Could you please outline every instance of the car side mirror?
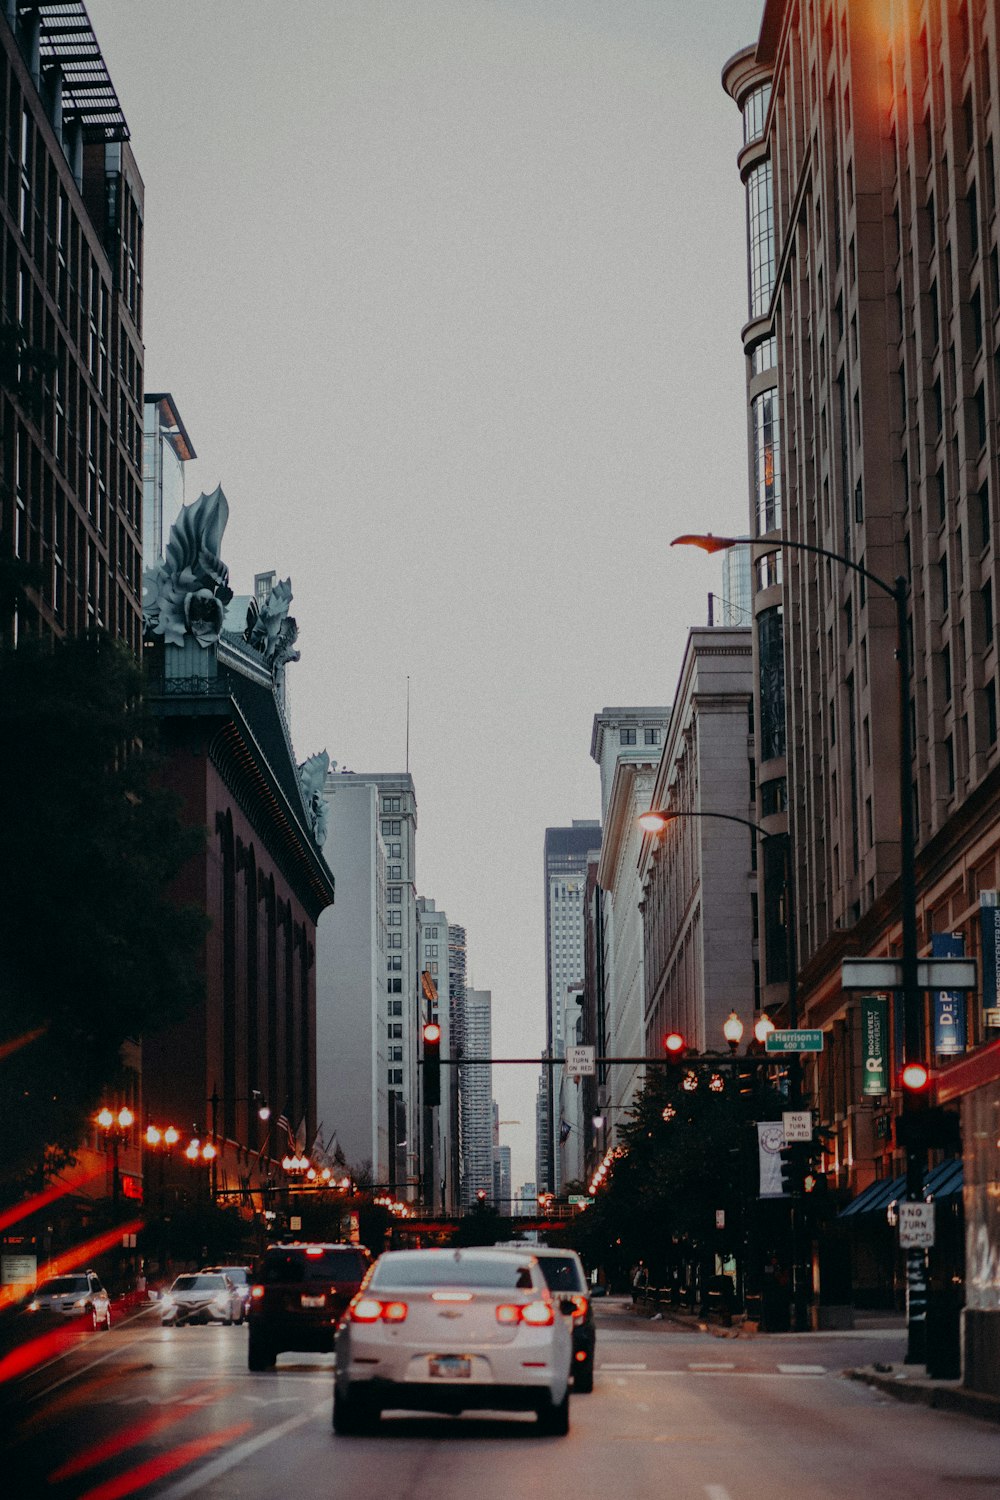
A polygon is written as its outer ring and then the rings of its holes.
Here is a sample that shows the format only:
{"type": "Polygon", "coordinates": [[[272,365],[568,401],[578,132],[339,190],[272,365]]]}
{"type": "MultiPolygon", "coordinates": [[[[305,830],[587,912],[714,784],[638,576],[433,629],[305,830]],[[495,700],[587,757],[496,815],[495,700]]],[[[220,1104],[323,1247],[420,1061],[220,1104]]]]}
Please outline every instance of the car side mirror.
{"type": "Polygon", "coordinates": [[[576,1311],[575,1305],[572,1299],[568,1298],[562,1298],[559,1305],[561,1313],[567,1316],[573,1316],[576,1311]]]}

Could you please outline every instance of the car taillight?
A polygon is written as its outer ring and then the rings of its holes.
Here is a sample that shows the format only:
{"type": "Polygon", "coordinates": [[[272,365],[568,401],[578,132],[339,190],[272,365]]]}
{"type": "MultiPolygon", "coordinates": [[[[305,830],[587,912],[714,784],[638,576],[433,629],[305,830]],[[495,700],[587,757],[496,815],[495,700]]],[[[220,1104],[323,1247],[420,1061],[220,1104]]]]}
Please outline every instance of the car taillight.
{"type": "Polygon", "coordinates": [[[263,1285],[255,1284],[250,1289],[250,1294],[251,1298],[256,1299],[263,1297],[264,1293],[264,1289],[263,1285]]]}
{"type": "Polygon", "coordinates": [[[496,1308],[496,1319],[500,1324],[510,1325],[522,1322],[532,1326],[548,1326],[554,1324],[554,1311],[551,1303],[545,1300],[524,1304],[499,1304],[496,1308]]]}
{"type": "Polygon", "coordinates": [[[409,1306],[404,1302],[396,1301],[382,1302],[375,1298],[357,1297],[349,1306],[347,1316],[351,1321],[366,1324],[374,1324],[380,1320],[391,1323],[399,1323],[406,1320],[409,1306]]]}
{"type": "Polygon", "coordinates": [[[586,1315],[588,1308],[588,1298],[580,1294],[570,1294],[568,1298],[574,1305],[574,1321],[581,1321],[586,1315]]]}

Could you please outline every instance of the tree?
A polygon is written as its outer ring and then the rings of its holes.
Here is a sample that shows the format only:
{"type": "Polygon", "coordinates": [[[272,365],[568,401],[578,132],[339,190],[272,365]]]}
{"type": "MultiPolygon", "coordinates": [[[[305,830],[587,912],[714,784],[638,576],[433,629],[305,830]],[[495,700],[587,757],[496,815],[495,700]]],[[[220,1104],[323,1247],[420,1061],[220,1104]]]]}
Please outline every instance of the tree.
{"type": "Polygon", "coordinates": [[[778,1118],[786,1101],[755,1069],[746,1093],[722,1070],[715,1071],[723,1086],[717,1091],[708,1086],[713,1070],[708,1063],[698,1069],[698,1087],[688,1092],[678,1078],[650,1075],[621,1134],[624,1150],[590,1207],[573,1226],[573,1243],[590,1262],[614,1266],[618,1280],[624,1269],[641,1260],[657,1272],[665,1269],[671,1246],[682,1245],[688,1258],[708,1260],[724,1242],[716,1228],[716,1212],[725,1211],[724,1236],[735,1252],[740,1218],[756,1195],[755,1166],[751,1166],[750,1131],[754,1121],[778,1118]]]}
{"type": "Polygon", "coordinates": [[[156,783],[153,722],[143,706],[141,669],[125,648],[104,636],[30,642],[0,653],[0,783],[5,788],[4,849],[8,877],[0,914],[0,1110],[6,1128],[0,1170],[0,1200],[15,1197],[27,1182],[70,1160],[100,1095],[118,1076],[121,1043],[178,1019],[201,993],[198,958],[208,919],[202,913],[171,901],[170,887],[186,860],[202,846],[204,833],[181,824],[177,799],[156,783]]]}

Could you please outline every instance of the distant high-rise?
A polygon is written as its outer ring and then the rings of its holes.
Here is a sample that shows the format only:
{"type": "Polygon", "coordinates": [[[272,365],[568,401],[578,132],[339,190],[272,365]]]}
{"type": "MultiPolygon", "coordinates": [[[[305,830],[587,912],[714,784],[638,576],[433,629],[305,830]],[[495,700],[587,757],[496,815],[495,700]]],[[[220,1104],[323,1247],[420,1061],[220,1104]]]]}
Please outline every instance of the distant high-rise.
{"type": "MultiPolygon", "coordinates": [[[[465,1169],[462,1186],[463,1207],[475,1207],[481,1190],[490,1201],[493,1195],[493,1121],[492,1068],[489,1064],[463,1065],[461,1099],[463,1151],[465,1169]]],[[[492,1043],[492,996],[490,991],[466,987],[465,1051],[469,1057],[490,1057],[492,1043]]]]}
{"type": "MultiPolygon", "coordinates": [[[[562,1057],[565,1043],[564,1028],[566,995],[571,986],[583,985],[584,976],[585,917],[584,912],[588,853],[601,847],[601,832],[599,820],[574,820],[570,827],[546,828],[544,846],[546,969],[546,1053],[551,1057],[562,1057]]],[[[560,1190],[559,1153],[552,1150],[552,1117],[559,1079],[552,1080],[552,1070],[544,1069],[540,1087],[547,1119],[544,1131],[543,1155],[539,1163],[539,1179],[552,1191],[560,1190]]]]}
{"type": "MultiPolygon", "coordinates": [[[[441,1026],[440,1053],[446,1059],[453,1055],[449,983],[449,928],[446,914],[438,909],[434,900],[419,895],[417,901],[418,968],[421,978],[420,1023],[435,1022],[441,1026]]],[[[451,1169],[452,1097],[457,1081],[450,1065],[440,1067],[440,1104],[432,1109],[425,1107],[422,1125],[422,1182],[424,1203],[436,1211],[449,1210],[456,1203],[451,1169]]]]}
{"type": "Polygon", "coordinates": [[[139,653],[141,634],[143,375],[143,184],[129,145],[129,130],[83,4],[44,5],[8,0],[0,9],[0,84],[7,149],[0,153],[0,271],[3,377],[0,381],[0,543],[5,555],[40,569],[41,581],[0,628],[15,643],[21,632],[63,635],[104,628],[139,653]]]}
{"type": "Polygon", "coordinates": [[[335,796],[340,785],[364,784],[375,788],[379,797],[378,833],[385,856],[385,953],[387,1024],[393,1029],[387,1039],[385,1073],[388,1096],[388,1187],[402,1198],[415,1198],[420,1174],[420,1112],[418,1108],[418,1046],[421,1006],[417,943],[417,915],[415,881],[415,850],[417,811],[414,783],[409,773],[365,773],[337,770],[327,777],[327,793],[335,796]]]}
{"type": "MultiPolygon", "coordinates": [[[[448,930],[448,978],[449,1036],[452,1056],[457,1058],[465,1051],[466,1041],[467,936],[465,927],[450,923],[448,930]]],[[[449,1175],[452,1186],[451,1193],[456,1204],[465,1202],[462,1184],[466,1173],[462,1125],[461,1097],[462,1091],[462,1070],[455,1066],[450,1101],[450,1152],[449,1175]]]]}

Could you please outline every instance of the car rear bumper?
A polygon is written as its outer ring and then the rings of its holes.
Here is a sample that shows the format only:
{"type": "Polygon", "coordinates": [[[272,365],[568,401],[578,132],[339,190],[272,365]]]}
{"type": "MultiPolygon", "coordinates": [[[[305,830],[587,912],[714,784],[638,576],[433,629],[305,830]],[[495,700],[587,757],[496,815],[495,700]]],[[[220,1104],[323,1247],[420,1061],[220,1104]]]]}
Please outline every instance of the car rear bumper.
{"type": "Polygon", "coordinates": [[[467,1381],[403,1382],[377,1378],[351,1380],[345,1385],[338,1382],[338,1395],[359,1396],[382,1409],[416,1410],[453,1414],[468,1410],[537,1411],[548,1409],[562,1398],[566,1386],[555,1392],[548,1380],[512,1385],[489,1383],[474,1384],[467,1381]]]}

